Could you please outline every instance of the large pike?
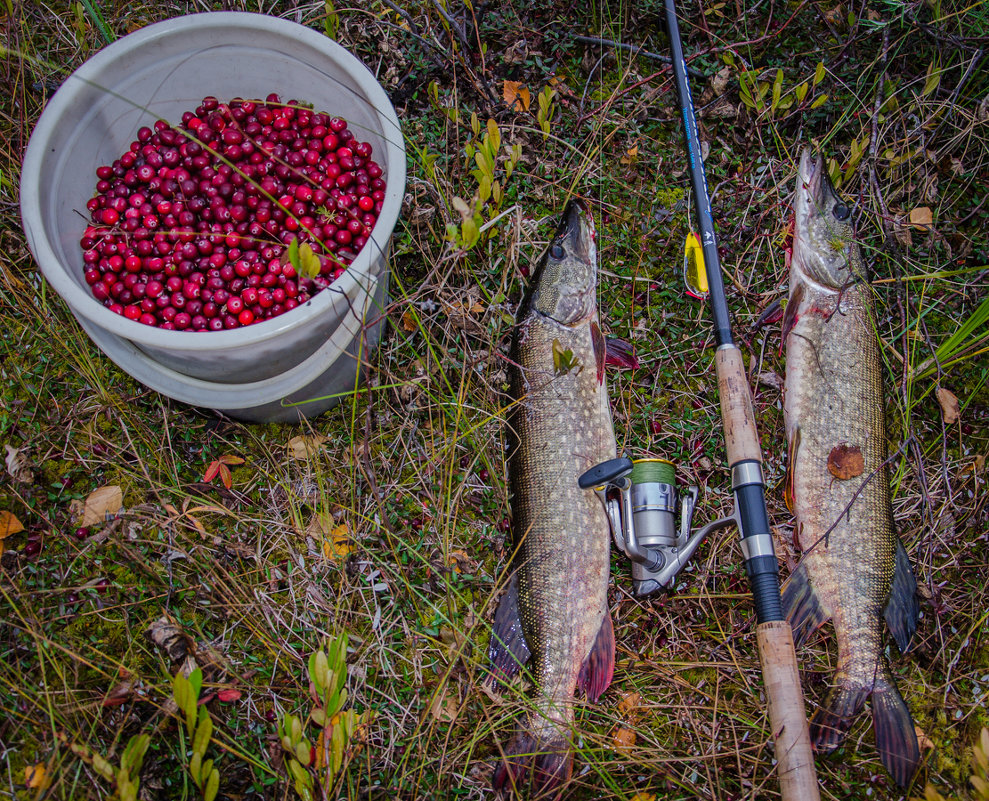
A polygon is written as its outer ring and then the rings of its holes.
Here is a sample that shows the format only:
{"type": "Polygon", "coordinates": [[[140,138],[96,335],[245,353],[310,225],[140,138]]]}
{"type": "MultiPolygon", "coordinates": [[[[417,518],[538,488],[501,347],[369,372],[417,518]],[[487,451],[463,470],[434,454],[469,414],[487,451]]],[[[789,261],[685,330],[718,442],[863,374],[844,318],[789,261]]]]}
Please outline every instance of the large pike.
{"type": "Polygon", "coordinates": [[[801,156],[794,205],[795,219],[790,274],[790,294],[784,321],[787,349],[784,414],[789,450],[787,492],[803,556],[782,597],[798,644],[830,618],[838,641],[838,668],[827,700],[811,721],[811,738],[816,750],[826,753],[837,748],[870,695],[876,742],[882,762],[899,785],[908,784],[919,762],[918,743],[911,715],[898,690],[883,649],[883,616],[901,651],[907,651],[917,621],[916,581],[905,550],[893,528],[884,417],[882,367],[866,267],[855,239],[850,209],[834,191],[822,161],[805,150],[801,156]]]}
{"type": "Polygon", "coordinates": [[[585,207],[573,200],[568,206],[519,310],[512,351],[512,389],[517,402],[509,422],[510,441],[509,473],[512,496],[514,552],[511,581],[496,613],[489,653],[497,675],[509,679],[528,663],[535,689],[531,705],[494,773],[494,788],[528,790],[533,797],[555,797],[571,774],[575,691],[578,687],[595,701],[611,682],[614,664],[614,635],[607,603],[610,545],[609,518],[595,493],[578,488],[578,477],[591,467],[616,456],[616,445],[605,379],[605,340],[598,323],[596,247],[593,223],[585,207]]]}

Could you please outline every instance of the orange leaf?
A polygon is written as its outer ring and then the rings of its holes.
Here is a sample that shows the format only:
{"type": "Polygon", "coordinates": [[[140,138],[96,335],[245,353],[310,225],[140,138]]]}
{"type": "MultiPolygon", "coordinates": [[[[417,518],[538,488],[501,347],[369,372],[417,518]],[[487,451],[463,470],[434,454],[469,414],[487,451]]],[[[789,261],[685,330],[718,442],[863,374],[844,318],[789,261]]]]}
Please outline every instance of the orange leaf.
{"type": "Polygon", "coordinates": [[[227,465],[238,465],[243,464],[245,460],[241,457],[232,455],[224,455],[219,457],[219,461],[227,465]]]}
{"type": "Polygon", "coordinates": [[[44,763],[40,763],[32,766],[26,766],[24,770],[24,783],[28,789],[42,789],[48,786],[49,783],[44,763]]]}
{"type": "Polygon", "coordinates": [[[864,458],[859,447],[842,443],[831,450],[827,463],[828,470],[836,479],[845,480],[859,476],[864,472],[864,458]]]}
{"type": "Polygon", "coordinates": [[[219,475],[224,486],[229,490],[232,486],[232,474],[227,464],[219,461],[219,475]]]}
{"type": "Polygon", "coordinates": [[[620,750],[629,748],[635,744],[636,740],[635,732],[625,727],[617,727],[612,733],[612,743],[615,748],[620,750]]]}
{"type": "Polygon", "coordinates": [[[220,461],[216,460],[210,463],[205,471],[203,480],[208,483],[213,481],[219,473],[220,469],[223,465],[220,461]]]}
{"type": "Polygon", "coordinates": [[[531,100],[531,94],[529,89],[520,82],[515,81],[505,80],[503,83],[503,98],[506,104],[510,107],[519,107],[525,111],[529,111],[531,100]]]}
{"type": "Polygon", "coordinates": [[[0,540],[24,530],[23,526],[17,517],[12,513],[3,509],[0,513],[0,540]]]}
{"type": "Polygon", "coordinates": [[[912,209],[909,215],[909,220],[912,225],[919,227],[925,227],[933,225],[933,217],[931,209],[925,206],[912,209]]]}

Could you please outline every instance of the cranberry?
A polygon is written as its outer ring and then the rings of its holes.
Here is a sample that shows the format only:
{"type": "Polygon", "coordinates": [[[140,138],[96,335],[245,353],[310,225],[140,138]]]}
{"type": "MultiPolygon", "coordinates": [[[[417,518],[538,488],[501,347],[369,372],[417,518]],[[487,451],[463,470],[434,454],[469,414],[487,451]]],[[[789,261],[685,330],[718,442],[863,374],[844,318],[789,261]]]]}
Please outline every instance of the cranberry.
{"type": "Polygon", "coordinates": [[[77,540],[82,541],[86,540],[90,535],[90,529],[87,527],[80,527],[74,530],[74,535],[77,540]]]}

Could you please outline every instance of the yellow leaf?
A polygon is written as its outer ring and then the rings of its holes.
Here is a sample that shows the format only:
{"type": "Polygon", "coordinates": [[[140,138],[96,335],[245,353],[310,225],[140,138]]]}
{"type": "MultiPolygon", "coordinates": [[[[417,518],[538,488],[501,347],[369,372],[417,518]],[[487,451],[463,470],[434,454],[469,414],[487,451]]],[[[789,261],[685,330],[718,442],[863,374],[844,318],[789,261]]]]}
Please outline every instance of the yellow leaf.
{"type": "Polygon", "coordinates": [[[656,801],[656,795],[654,794],[642,791],[638,791],[632,798],[631,801],[656,801]]]}
{"type": "Polygon", "coordinates": [[[520,82],[515,81],[505,80],[503,83],[503,98],[506,104],[510,107],[520,107],[525,111],[529,111],[531,100],[531,94],[529,89],[520,82]]]}
{"type": "Polygon", "coordinates": [[[631,165],[637,160],[638,148],[637,144],[627,150],[626,155],[620,158],[620,163],[624,165],[631,165]]]}
{"type": "Polygon", "coordinates": [[[909,220],[912,225],[922,227],[932,225],[933,221],[932,211],[929,207],[923,206],[912,209],[910,213],[909,220]]]}
{"type": "Polygon", "coordinates": [[[95,525],[104,522],[107,515],[116,515],[121,509],[123,505],[121,486],[116,485],[107,485],[94,490],[85,500],[78,525],[84,527],[95,525]]]}
{"type": "Polygon", "coordinates": [[[415,318],[409,309],[403,313],[401,324],[402,328],[407,332],[411,332],[415,331],[417,327],[415,318]]]}
{"type": "Polygon", "coordinates": [[[4,510],[0,512],[0,541],[11,535],[24,530],[23,525],[15,515],[8,511],[4,510]]]}
{"type": "Polygon", "coordinates": [[[306,436],[302,435],[298,435],[288,440],[287,447],[289,458],[297,460],[305,460],[311,458],[317,454],[324,443],[328,441],[327,437],[320,435],[306,436]]]}
{"type": "Polygon", "coordinates": [[[48,786],[49,782],[45,766],[42,762],[36,765],[24,767],[24,783],[28,789],[40,789],[48,786]]]}

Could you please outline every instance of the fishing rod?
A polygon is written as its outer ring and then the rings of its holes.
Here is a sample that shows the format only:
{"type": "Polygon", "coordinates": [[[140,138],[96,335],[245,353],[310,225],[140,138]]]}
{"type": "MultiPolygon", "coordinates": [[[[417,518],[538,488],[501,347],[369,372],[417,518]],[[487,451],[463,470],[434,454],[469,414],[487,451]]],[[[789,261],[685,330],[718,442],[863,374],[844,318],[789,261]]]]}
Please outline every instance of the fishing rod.
{"type": "Polygon", "coordinates": [[[631,558],[634,592],[641,597],[670,587],[705,537],[713,531],[735,525],[741,534],[740,542],[756,610],[756,630],[783,801],[820,801],[791,628],[783,615],[776,558],[765,499],[761,449],[742,354],[733,339],[707,185],[674,0],[664,0],[672,54],[672,63],[681,106],[701,242],[691,234],[685,256],[685,275],[690,295],[709,298],[717,347],[715,357],[725,441],[735,503],[732,514],[692,532],[692,518],[698,495],[697,487],[690,487],[682,498],[676,489],[674,464],[665,460],[617,458],[592,467],[579,478],[580,487],[594,490],[603,501],[617,546],[631,558]],[[681,520],[677,531],[676,513],[679,508],[681,520]]]}
{"type": "Polygon", "coordinates": [[[752,407],[752,399],[741,352],[733,339],[697,127],[674,0],[664,0],[667,25],[673,58],[673,67],[682,113],[692,182],[717,347],[715,358],[725,441],[735,500],[735,516],[741,536],[741,545],[755,605],[758,624],[756,631],[776,752],[783,801],[817,801],[819,792],[791,629],[782,612],[777,564],[766,506],[761,447],[752,407]]]}

